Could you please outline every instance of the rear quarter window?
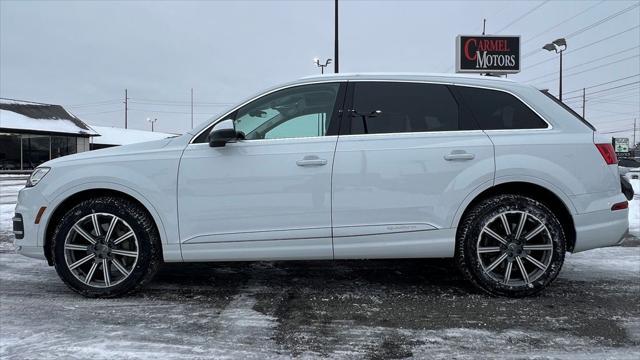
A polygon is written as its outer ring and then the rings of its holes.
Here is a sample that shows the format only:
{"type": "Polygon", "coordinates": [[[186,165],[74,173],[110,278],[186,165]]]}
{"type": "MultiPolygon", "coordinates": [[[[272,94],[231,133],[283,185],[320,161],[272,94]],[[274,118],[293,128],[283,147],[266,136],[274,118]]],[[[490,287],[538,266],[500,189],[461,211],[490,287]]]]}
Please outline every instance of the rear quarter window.
{"type": "Polygon", "coordinates": [[[547,128],[548,124],[543,120],[530,108],[516,97],[508,93],[502,91],[462,86],[455,86],[455,91],[459,94],[470,111],[471,115],[475,118],[481,129],[486,130],[519,129],[536,129],[547,128]]]}

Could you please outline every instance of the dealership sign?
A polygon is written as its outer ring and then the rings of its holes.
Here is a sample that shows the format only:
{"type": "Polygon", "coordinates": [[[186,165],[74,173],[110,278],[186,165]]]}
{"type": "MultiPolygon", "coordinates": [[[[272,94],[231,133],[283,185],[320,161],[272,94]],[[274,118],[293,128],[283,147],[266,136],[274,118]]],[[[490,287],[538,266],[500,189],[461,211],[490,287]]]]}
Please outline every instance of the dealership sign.
{"type": "Polygon", "coordinates": [[[516,73],[520,72],[520,36],[486,36],[458,35],[456,43],[456,72],[461,73],[480,73],[503,74],[516,73]]]}

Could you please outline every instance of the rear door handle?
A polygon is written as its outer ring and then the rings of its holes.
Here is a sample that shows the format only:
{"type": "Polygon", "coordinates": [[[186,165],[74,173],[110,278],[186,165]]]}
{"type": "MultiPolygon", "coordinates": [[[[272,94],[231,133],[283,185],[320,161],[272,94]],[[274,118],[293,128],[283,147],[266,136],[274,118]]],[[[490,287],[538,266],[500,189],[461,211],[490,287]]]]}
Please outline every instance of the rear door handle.
{"type": "Polygon", "coordinates": [[[322,166],[327,164],[327,160],[326,159],[322,159],[317,156],[313,155],[308,155],[303,158],[303,159],[296,161],[297,166],[322,166]]]}
{"type": "Polygon", "coordinates": [[[465,160],[473,160],[475,157],[475,155],[471,153],[466,153],[468,152],[457,150],[455,150],[451,152],[451,153],[444,156],[444,159],[448,161],[465,160]]]}

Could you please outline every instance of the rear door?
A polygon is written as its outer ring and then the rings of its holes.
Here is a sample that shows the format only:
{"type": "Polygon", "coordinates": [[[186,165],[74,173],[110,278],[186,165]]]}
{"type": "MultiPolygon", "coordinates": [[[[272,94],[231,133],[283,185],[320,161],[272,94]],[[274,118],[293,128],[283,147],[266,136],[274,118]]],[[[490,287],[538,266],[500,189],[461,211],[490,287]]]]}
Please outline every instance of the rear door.
{"type": "Polygon", "coordinates": [[[456,212],[467,195],[480,186],[492,183],[494,175],[493,144],[470,116],[462,116],[465,111],[447,85],[422,83],[361,81],[349,83],[347,111],[335,153],[332,190],[333,198],[332,214],[335,258],[384,257],[445,257],[453,255],[455,231],[452,223],[456,212]]]}

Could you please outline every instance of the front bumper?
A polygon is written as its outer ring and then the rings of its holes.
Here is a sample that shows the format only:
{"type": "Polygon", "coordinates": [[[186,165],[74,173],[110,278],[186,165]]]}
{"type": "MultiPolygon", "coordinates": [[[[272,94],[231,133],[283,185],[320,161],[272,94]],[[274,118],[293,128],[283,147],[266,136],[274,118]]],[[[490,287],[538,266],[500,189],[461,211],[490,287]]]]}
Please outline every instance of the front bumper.
{"type": "MultiPolygon", "coordinates": [[[[37,213],[40,208],[49,204],[46,200],[35,187],[21,189],[18,195],[17,205],[15,209],[14,224],[15,241],[16,251],[20,254],[29,257],[40,259],[45,259],[43,244],[43,237],[44,227],[42,223],[35,224],[37,213]]],[[[51,211],[48,207],[46,211],[51,211]]]]}

